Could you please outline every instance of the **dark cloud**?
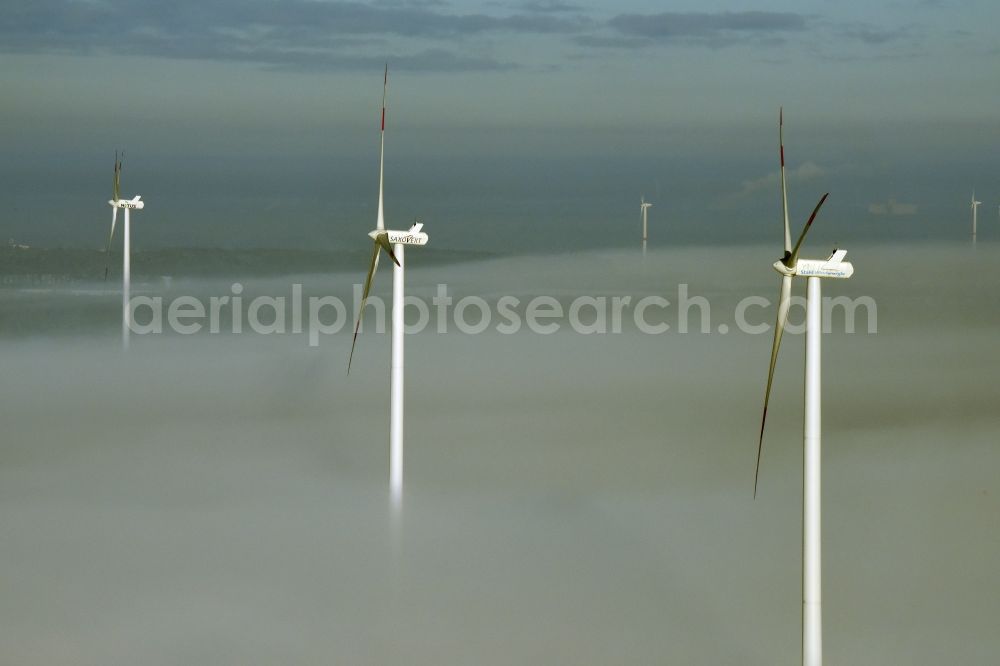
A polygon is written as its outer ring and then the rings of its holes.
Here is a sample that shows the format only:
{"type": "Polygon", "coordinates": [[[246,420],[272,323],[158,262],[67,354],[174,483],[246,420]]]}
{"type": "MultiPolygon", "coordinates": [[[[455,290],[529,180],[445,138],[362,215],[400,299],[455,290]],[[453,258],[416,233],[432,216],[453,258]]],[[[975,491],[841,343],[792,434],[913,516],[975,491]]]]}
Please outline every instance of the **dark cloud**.
{"type": "Polygon", "coordinates": [[[887,31],[869,30],[865,29],[851,32],[849,36],[868,44],[881,44],[899,39],[901,35],[895,31],[887,31]]]}
{"type": "Polygon", "coordinates": [[[698,39],[705,40],[730,38],[740,35],[764,35],[779,32],[791,32],[805,30],[808,21],[801,14],[783,12],[747,11],[714,13],[692,12],[685,13],[667,12],[655,14],[620,14],[609,20],[608,25],[619,33],[633,37],[659,41],[678,39],[698,39]]]}
{"type": "Polygon", "coordinates": [[[365,57],[358,39],[371,46],[374,38],[395,36],[425,40],[449,40],[448,51],[442,47],[428,48],[426,41],[399,59],[429,69],[447,70],[496,69],[508,66],[483,56],[455,52],[467,37],[493,33],[524,33],[545,34],[574,32],[580,22],[538,12],[498,15],[449,13],[436,9],[438,2],[405,2],[373,5],[356,2],[318,2],[310,0],[232,0],[204,3],[192,0],[152,3],[135,0],[110,0],[96,4],[61,0],[41,0],[8,8],[0,19],[0,50],[8,52],[36,52],[89,54],[110,52],[168,58],[200,58],[257,62],[279,66],[325,67],[352,67],[374,58],[383,62],[384,51],[365,57]]]}
{"type": "MultiPolygon", "coordinates": [[[[497,71],[516,69],[517,64],[500,61],[490,58],[464,55],[441,49],[425,49],[411,54],[395,55],[388,58],[393,70],[419,72],[423,71],[444,72],[497,71]]],[[[314,70],[336,69],[341,70],[362,70],[381,69],[388,59],[382,56],[357,56],[334,54],[317,55],[312,53],[288,52],[277,52],[259,55],[252,61],[270,64],[274,69],[314,70]]],[[[238,59],[238,54],[230,59],[238,59]]]]}
{"type": "Polygon", "coordinates": [[[593,34],[586,34],[574,37],[573,41],[580,46],[598,48],[615,48],[628,49],[639,48],[648,45],[648,40],[618,35],[612,36],[593,34]]]}
{"type": "Polygon", "coordinates": [[[451,4],[443,0],[372,0],[371,4],[376,6],[389,7],[446,7],[451,4]]]}
{"type": "Polygon", "coordinates": [[[870,27],[852,27],[845,30],[844,34],[847,38],[862,42],[869,45],[881,45],[910,39],[913,37],[908,30],[902,28],[890,29],[882,29],[870,27]]]}
{"type": "Polygon", "coordinates": [[[806,18],[800,14],[756,11],[714,13],[692,12],[683,13],[667,12],[652,14],[620,14],[610,19],[605,26],[611,30],[575,35],[572,40],[578,45],[591,48],[635,49],[657,44],[668,43],[721,47],[739,41],[750,41],[762,47],[785,43],[780,34],[803,31],[808,27],[806,18]]]}
{"type": "Polygon", "coordinates": [[[518,5],[518,8],[524,11],[542,13],[559,13],[578,12],[582,9],[580,6],[555,0],[528,0],[518,5]]]}

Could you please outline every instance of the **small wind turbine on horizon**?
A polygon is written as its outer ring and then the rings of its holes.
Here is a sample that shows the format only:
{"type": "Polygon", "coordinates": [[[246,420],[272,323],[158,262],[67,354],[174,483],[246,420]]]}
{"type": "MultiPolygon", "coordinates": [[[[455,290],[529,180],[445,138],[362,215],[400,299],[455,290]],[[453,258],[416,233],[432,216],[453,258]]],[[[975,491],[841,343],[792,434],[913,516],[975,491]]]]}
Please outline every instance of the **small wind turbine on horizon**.
{"type": "Polygon", "coordinates": [[[978,208],[983,202],[976,200],[975,193],[973,190],[970,206],[972,214],[972,237],[974,241],[976,239],[977,231],[977,212],[978,208]]]}
{"type": "Polygon", "coordinates": [[[106,266],[104,276],[106,282],[110,265],[110,253],[114,235],[118,209],[124,209],[123,233],[123,276],[122,299],[122,340],[123,348],[127,349],[129,345],[130,325],[130,228],[130,209],[140,210],[144,208],[144,203],[141,199],[141,195],[137,195],[131,199],[122,199],[120,192],[120,177],[122,165],[116,150],[114,168],[113,193],[112,198],[108,202],[113,211],[110,232],[106,248],[106,266]]]}
{"type": "Polygon", "coordinates": [[[648,237],[648,210],[653,204],[646,202],[643,195],[641,197],[640,210],[640,214],[642,222],[642,235],[643,251],[645,251],[648,237]]]}
{"type": "Polygon", "coordinates": [[[772,347],[760,432],[754,480],[754,497],[756,497],[764,430],[775,367],[782,336],[787,320],[793,277],[807,277],[807,303],[805,365],[805,403],[803,481],[802,658],[804,666],[820,666],[822,661],[821,566],[821,339],[822,327],[821,278],[850,278],[853,274],[853,266],[844,260],[847,251],[837,249],[825,260],[798,259],[800,248],[828,194],[823,194],[806,223],[794,247],[790,241],[783,144],[783,111],[779,110],[779,136],[782,201],[784,224],[784,255],[772,265],[781,276],[777,318],[772,347]]]}
{"type": "Polygon", "coordinates": [[[379,187],[376,228],[368,234],[373,241],[373,250],[355,326],[348,366],[349,375],[355,347],[366,303],[378,264],[381,251],[385,250],[393,262],[393,290],[391,314],[390,414],[390,492],[394,504],[398,506],[402,496],[403,474],[404,360],[404,246],[409,245],[423,246],[428,243],[428,235],[422,231],[423,223],[415,222],[408,231],[386,230],[384,222],[383,192],[384,174],[384,142],[387,76],[387,65],[384,76],[380,137],[379,187]]]}

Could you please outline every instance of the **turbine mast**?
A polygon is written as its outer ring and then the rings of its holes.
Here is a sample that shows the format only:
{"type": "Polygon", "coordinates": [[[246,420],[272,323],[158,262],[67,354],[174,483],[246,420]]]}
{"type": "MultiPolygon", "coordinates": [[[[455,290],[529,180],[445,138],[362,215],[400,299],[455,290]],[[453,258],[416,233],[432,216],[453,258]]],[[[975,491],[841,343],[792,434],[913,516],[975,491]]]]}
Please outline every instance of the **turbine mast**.
{"type": "Polygon", "coordinates": [[[120,184],[120,176],[122,168],[122,163],[116,151],[115,159],[113,189],[112,199],[108,202],[113,211],[111,227],[106,252],[108,256],[105,271],[106,281],[110,264],[110,252],[114,234],[118,208],[124,208],[123,239],[123,251],[122,266],[123,272],[122,295],[122,340],[123,348],[128,350],[129,342],[131,317],[130,298],[130,211],[134,209],[139,210],[145,207],[140,195],[127,200],[121,197],[120,184]]]}
{"type": "Polygon", "coordinates": [[[404,317],[405,260],[403,244],[395,244],[394,249],[398,263],[393,265],[393,287],[391,317],[390,401],[390,496],[394,507],[400,507],[402,502],[404,441],[403,437],[404,419],[404,317]]]}
{"type": "Polygon", "coordinates": [[[383,185],[385,113],[387,81],[387,66],[383,82],[383,97],[380,132],[379,196],[378,204],[377,227],[368,234],[373,243],[370,263],[355,324],[354,333],[348,364],[349,373],[364,310],[371,288],[381,251],[385,251],[393,263],[393,286],[391,316],[390,402],[390,496],[394,510],[401,506],[403,484],[404,406],[404,295],[405,277],[404,250],[406,245],[423,246],[429,240],[421,222],[417,221],[407,230],[388,230],[384,228],[383,185]]]}
{"type": "Polygon", "coordinates": [[[974,191],[971,199],[972,219],[972,235],[974,240],[976,238],[977,230],[977,214],[978,206],[981,205],[981,202],[976,200],[974,191]]]}
{"type": "Polygon", "coordinates": [[[807,320],[805,362],[805,404],[803,470],[803,543],[802,597],[803,664],[807,666],[820,666],[822,662],[821,505],[821,334],[822,330],[821,277],[807,277],[807,320]]]}
{"type": "Polygon", "coordinates": [[[131,311],[130,310],[130,210],[127,206],[124,210],[123,239],[123,275],[122,298],[122,343],[125,350],[129,349],[131,311]]]}
{"type": "Polygon", "coordinates": [[[781,276],[778,310],[762,414],[754,479],[754,497],[757,489],[764,431],[775,367],[783,331],[786,324],[792,281],[796,276],[807,277],[807,316],[804,389],[805,409],[803,428],[802,581],[802,662],[804,666],[822,666],[821,517],[821,349],[822,317],[821,278],[850,278],[854,267],[843,259],[847,251],[837,249],[825,260],[801,259],[798,252],[828,194],[822,196],[807,221],[795,245],[791,245],[788,225],[783,146],[783,113],[779,110],[779,133],[782,199],[784,222],[784,255],[772,265],[781,276]]]}

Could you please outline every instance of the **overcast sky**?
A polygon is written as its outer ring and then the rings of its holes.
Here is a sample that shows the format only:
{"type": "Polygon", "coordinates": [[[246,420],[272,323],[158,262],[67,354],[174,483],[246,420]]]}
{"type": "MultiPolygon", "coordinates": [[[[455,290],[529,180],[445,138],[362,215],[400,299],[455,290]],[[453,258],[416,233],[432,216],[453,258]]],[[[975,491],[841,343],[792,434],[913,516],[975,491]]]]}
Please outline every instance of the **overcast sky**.
{"type": "Polygon", "coordinates": [[[323,229],[351,230],[372,200],[381,67],[390,64],[388,179],[390,213],[436,215],[444,230],[478,207],[483,220],[574,219],[592,212],[594,225],[621,208],[630,224],[639,193],[659,199],[656,211],[682,226],[744,214],[769,215],[775,204],[775,123],[778,104],[786,108],[793,206],[804,217],[820,193],[830,188],[845,217],[913,218],[927,235],[942,216],[966,216],[972,187],[996,213],[1000,51],[993,30],[1000,16],[995,2],[759,2],[606,3],[535,0],[516,2],[240,0],[155,2],[136,0],[42,0],[12,4],[0,16],[3,219],[9,233],[41,244],[88,243],[94,232],[73,216],[98,217],[116,147],[127,149],[124,189],[140,191],[149,202],[147,243],[176,244],[270,244],[271,211],[286,211],[280,226],[291,244],[309,243],[323,229]]]}

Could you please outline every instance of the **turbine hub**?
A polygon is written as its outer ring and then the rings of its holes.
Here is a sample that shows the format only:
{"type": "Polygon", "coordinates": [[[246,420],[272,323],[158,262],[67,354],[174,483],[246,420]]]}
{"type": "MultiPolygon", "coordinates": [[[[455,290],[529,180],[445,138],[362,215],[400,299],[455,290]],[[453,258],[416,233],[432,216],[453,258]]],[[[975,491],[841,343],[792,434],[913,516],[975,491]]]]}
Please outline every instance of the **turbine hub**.
{"type": "Polygon", "coordinates": [[[778,260],[772,265],[775,271],[784,276],[794,276],[796,273],[795,266],[789,266],[785,264],[787,257],[778,260]]]}

